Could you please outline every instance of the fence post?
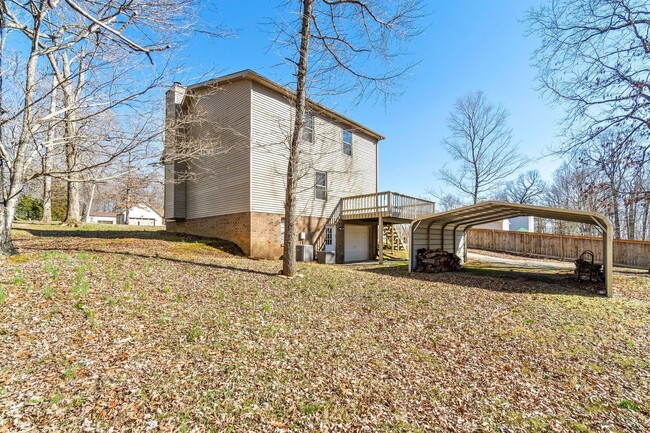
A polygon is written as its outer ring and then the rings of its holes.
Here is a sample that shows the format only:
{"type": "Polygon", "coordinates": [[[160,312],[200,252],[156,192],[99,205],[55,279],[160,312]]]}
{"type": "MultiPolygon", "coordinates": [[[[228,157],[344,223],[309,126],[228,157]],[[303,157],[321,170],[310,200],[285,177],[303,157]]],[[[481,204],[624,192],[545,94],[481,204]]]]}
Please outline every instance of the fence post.
{"type": "Polygon", "coordinates": [[[529,239],[527,235],[528,234],[522,233],[521,236],[523,247],[522,249],[525,255],[526,253],[526,256],[529,252],[530,251],[528,243],[529,239]]]}

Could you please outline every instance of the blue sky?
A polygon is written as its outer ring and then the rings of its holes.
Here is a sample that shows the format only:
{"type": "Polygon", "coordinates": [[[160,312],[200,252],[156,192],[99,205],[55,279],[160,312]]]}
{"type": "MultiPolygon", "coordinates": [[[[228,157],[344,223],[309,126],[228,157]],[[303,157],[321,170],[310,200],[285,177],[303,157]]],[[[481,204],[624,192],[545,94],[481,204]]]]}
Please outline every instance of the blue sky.
{"type": "MultiPolygon", "coordinates": [[[[529,64],[538,40],[525,36],[525,24],[521,23],[526,10],[544,0],[457,0],[430,2],[424,6],[431,14],[424,20],[428,28],[416,41],[412,48],[413,59],[421,62],[404,83],[403,95],[385,105],[371,101],[353,106],[324,101],[336,109],[386,136],[380,144],[380,190],[388,190],[425,197],[427,188],[440,189],[440,185],[433,173],[445,164],[453,165],[440,142],[446,133],[446,120],[456,99],[469,91],[482,89],[491,102],[501,104],[511,113],[510,123],[514,137],[522,152],[533,160],[528,168],[537,168],[547,180],[560,162],[554,158],[542,158],[548,148],[557,142],[557,125],[563,114],[560,108],[552,108],[535,89],[535,69],[529,64]]],[[[267,23],[283,11],[266,1],[222,0],[214,4],[216,11],[206,12],[205,19],[223,23],[236,32],[235,37],[213,41],[195,40],[186,50],[186,63],[193,68],[190,75],[217,75],[250,68],[282,83],[291,82],[285,69],[275,66],[281,61],[271,46],[272,32],[267,23]]]]}

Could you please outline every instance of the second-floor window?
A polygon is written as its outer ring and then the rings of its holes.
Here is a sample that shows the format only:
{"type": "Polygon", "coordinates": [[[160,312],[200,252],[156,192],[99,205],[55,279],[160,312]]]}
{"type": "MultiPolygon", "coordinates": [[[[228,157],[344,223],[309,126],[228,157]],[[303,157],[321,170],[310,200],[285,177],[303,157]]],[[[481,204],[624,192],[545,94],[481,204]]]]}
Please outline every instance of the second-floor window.
{"type": "Polygon", "coordinates": [[[342,135],[343,149],[343,153],[346,155],[352,155],[352,135],[351,131],[343,130],[342,135]]]}
{"type": "Polygon", "coordinates": [[[315,198],[322,200],[327,200],[327,172],[321,172],[317,171],[315,178],[315,198]]]}
{"type": "Polygon", "coordinates": [[[314,143],[314,117],[312,113],[306,111],[304,115],[304,122],[302,134],[302,140],[309,143],[314,143]]]}

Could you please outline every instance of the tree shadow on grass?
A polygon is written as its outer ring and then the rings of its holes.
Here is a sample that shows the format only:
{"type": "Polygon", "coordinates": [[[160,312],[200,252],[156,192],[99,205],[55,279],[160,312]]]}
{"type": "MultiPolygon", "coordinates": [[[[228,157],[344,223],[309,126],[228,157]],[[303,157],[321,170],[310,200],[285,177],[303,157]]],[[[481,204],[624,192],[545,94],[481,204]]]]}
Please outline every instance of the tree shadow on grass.
{"type": "Polygon", "coordinates": [[[123,251],[104,250],[93,248],[67,248],[38,248],[37,251],[82,251],[90,253],[120,255],[120,256],[133,257],[156,260],[162,260],[173,263],[204,267],[214,269],[228,270],[266,276],[278,276],[280,272],[270,272],[247,268],[206,262],[182,259],[179,258],[156,254],[151,255],[133,252],[123,251]]]}
{"type": "Polygon", "coordinates": [[[204,238],[196,236],[169,232],[161,230],[139,230],[135,229],[113,230],[90,229],[82,228],[77,229],[65,227],[48,229],[25,227],[16,227],[34,236],[34,238],[23,239],[16,239],[22,244],[20,249],[39,251],[85,251],[90,253],[109,254],[143,258],[204,267],[214,269],[221,269],[267,276],[277,276],[278,273],[203,261],[180,258],[184,253],[192,254],[192,247],[187,251],[183,251],[175,257],[170,256],[173,252],[159,254],[153,249],[151,254],[142,251],[147,245],[137,245],[133,248],[126,251],[118,249],[98,248],[96,244],[75,246],[63,245],[54,247],[39,245],[28,245],[32,239],[38,242],[38,238],[68,238],[106,240],[136,239],[143,240],[153,240],[184,243],[190,247],[193,243],[201,244],[235,257],[243,257],[243,252],[236,244],[216,238],[204,238]]]}
{"type": "Polygon", "coordinates": [[[506,293],[541,294],[563,295],[593,297],[601,297],[596,291],[605,288],[603,284],[584,282],[578,282],[572,273],[543,270],[535,272],[513,269],[503,269],[487,266],[483,263],[479,264],[468,263],[461,271],[442,273],[430,273],[408,272],[408,264],[402,262],[388,266],[371,266],[359,267],[359,270],[384,275],[401,278],[407,278],[427,282],[435,282],[506,293]]]}
{"type": "Polygon", "coordinates": [[[207,238],[186,234],[170,232],[162,230],[122,229],[123,230],[107,229],[97,229],[58,227],[55,226],[50,229],[34,228],[21,226],[16,228],[37,237],[52,238],[72,238],[113,240],[126,239],[157,240],[186,243],[193,242],[199,243],[227,253],[233,255],[243,256],[244,254],[239,246],[231,242],[216,238],[207,238]]]}

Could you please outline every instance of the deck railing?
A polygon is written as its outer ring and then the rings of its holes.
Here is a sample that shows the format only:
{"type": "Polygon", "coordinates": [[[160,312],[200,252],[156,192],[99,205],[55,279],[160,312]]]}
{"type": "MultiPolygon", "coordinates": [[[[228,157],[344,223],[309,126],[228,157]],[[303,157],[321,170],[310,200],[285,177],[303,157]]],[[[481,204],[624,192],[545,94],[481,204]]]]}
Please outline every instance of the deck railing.
{"type": "Polygon", "coordinates": [[[425,200],[388,191],[377,193],[341,198],[341,219],[361,219],[376,218],[380,216],[384,218],[393,218],[407,220],[414,220],[423,216],[434,213],[435,209],[435,203],[425,200]]]}

